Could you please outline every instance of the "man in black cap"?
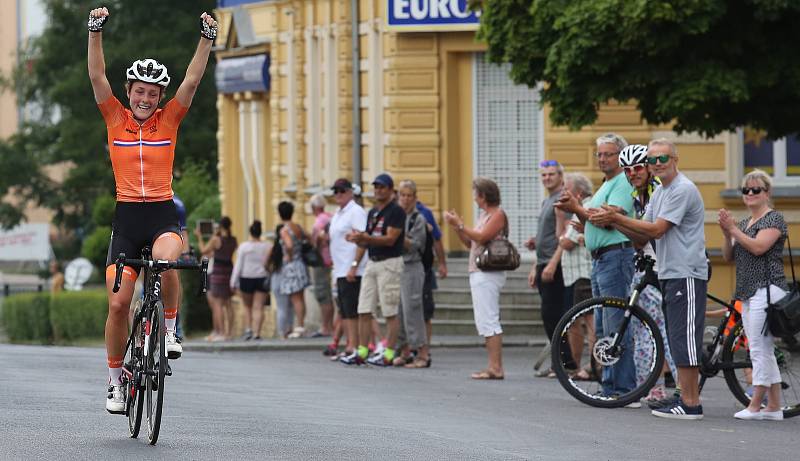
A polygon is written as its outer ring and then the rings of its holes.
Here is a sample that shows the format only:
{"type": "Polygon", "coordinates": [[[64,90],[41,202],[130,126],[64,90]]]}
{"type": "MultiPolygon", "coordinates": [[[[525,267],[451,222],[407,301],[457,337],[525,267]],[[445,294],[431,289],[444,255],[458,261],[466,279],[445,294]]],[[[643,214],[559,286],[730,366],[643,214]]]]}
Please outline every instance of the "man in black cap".
{"type": "Polygon", "coordinates": [[[372,325],[373,314],[379,302],[387,325],[387,344],[383,354],[377,354],[369,359],[370,364],[382,366],[390,366],[395,356],[395,346],[399,329],[397,313],[400,299],[400,281],[404,266],[402,255],[404,242],[405,212],[394,200],[394,182],[390,175],[384,173],[377,176],[373,182],[375,206],[368,213],[365,232],[354,230],[347,236],[347,240],[359,245],[346,278],[353,281],[364,254],[368,252],[368,259],[362,280],[358,304],[358,347],[355,353],[341,359],[344,364],[361,364],[366,361],[368,354],[368,343],[372,325]]]}
{"type": "MultiPolygon", "coordinates": [[[[354,187],[348,179],[341,178],[336,180],[331,188],[334,194],[334,199],[339,208],[331,219],[328,232],[330,240],[329,246],[333,265],[333,273],[337,290],[337,302],[344,332],[347,338],[344,357],[355,353],[358,342],[358,304],[361,282],[365,267],[365,262],[360,262],[355,268],[351,268],[351,264],[356,258],[357,245],[346,240],[347,236],[354,230],[365,231],[367,220],[367,212],[354,200],[354,187]]],[[[335,343],[333,350],[337,348],[335,343]]]]}

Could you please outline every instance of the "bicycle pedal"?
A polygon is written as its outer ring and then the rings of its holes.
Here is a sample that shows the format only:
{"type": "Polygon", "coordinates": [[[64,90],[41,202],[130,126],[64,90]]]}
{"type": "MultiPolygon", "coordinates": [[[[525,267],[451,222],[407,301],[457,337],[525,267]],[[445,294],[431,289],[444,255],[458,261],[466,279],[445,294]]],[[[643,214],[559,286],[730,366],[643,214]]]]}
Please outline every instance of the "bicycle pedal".
{"type": "Polygon", "coordinates": [[[166,365],[165,376],[172,376],[172,372],[171,367],[169,364],[166,365]]]}

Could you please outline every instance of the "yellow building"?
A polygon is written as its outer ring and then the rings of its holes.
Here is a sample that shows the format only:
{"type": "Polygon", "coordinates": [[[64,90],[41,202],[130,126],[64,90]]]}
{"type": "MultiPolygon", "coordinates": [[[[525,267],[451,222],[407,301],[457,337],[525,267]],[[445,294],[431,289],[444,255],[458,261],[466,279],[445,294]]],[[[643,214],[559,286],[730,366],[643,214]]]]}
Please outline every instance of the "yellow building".
{"type": "MultiPolygon", "coordinates": [[[[598,187],[601,176],[594,161],[595,137],[610,130],[623,135],[633,144],[659,137],[671,138],[678,144],[681,170],[699,186],[705,200],[707,245],[712,255],[719,255],[721,235],[715,219],[720,207],[744,211],[736,190],[746,164],[772,167],[777,181],[776,206],[788,217],[796,242],[800,242],[797,186],[800,182],[800,155],[797,138],[773,143],[760,139],[756,133],[733,132],[708,139],[692,135],[677,136],[669,127],[644,124],[638,112],[629,104],[604,105],[595,126],[578,131],[552,126],[535,90],[514,85],[507,76],[507,69],[484,62],[485,45],[475,40],[478,17],[465,10],[465,0],[287,0],[265,1],[219,0],[216,13],[222,25],[216,43],[219,122],[219,165],[223,212],[231,216],[242,238],[251,219],[258,218],[273,227],[277,202],[288,199],[302,206],[313,193],[329,188],[337,177],[344,176],[358,180],[366,192],[375,175],[386,170],[397,180],[411,178],[419,184],[420,198],[440,218],[444,209],[456,209],[470,221],[474,215],[470,180],[477,175],[493,177],[501,187],[504,208],[510,213],[511,237],[517,244],[534,234],[543,193],[538,178],[538,163],[543,159],[558,159],[568,170],[588,173],[598,187]],[[357,18],[353,18],[351,5],[357,5],[357,18]]],[[[716,271],[710,289],[717,294],[732,293],[733,269],[714,256],[716,271]]],[[[461,250],[454,233],[445,233],[445,248],[461,250]]]]}

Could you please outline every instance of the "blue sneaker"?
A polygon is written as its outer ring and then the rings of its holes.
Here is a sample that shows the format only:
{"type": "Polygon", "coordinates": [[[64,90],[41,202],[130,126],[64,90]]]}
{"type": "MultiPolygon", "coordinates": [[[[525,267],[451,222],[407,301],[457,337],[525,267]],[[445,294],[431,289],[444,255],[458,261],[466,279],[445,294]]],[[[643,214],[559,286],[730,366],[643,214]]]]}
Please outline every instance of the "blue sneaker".
{"type": "Polygon", "coordinates": [[[674,404],[658,409],[651,410],[652,415],[659,417],[672,419],[695,420],[703,419],[703,414],[702,405],[694,406],[689,406],[683,403],[682,399],[678,399],[674,404]]]}

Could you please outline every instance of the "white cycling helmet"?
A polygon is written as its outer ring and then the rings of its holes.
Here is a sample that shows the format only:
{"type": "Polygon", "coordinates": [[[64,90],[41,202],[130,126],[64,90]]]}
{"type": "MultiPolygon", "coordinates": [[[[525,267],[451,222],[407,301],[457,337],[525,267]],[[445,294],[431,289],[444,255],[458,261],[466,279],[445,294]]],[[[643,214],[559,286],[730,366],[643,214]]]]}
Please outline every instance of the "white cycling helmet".
{"type": "Polygon", "coordinates": [[[648,148],[646,145],[632,144],[624,148],[619,155],[619,166],[622,167],[631,166],[641,164],[645,164],[647,160],[647,154],[648,148]]]}
{"type": "Polygon", "coordinates": [[[166,66],[159,63],[155,60],[150,58],[135,61],[127,70],[126,75],[128,81],[140,81],[147,83],[156,84],[166,89],[170,81],[166,66]]]}

